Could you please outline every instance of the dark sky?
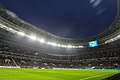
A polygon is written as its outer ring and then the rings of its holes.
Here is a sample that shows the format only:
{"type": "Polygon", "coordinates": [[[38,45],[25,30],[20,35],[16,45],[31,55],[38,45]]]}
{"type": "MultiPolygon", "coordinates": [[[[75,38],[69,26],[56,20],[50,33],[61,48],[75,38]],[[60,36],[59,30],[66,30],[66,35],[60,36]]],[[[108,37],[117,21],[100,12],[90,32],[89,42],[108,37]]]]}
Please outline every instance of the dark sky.
{"type": "Polygon", "coordinates": [[[116,0],[0,0],[0,3],[4,6],[9,10],[15,13],[19,17],[28,22],[44,30],[59,36],[73,38],[79,38],[90,37],[102,32],[103,31],[109,27],[109,25],[111,25],[116,15],[117,7],[116,0]]]}

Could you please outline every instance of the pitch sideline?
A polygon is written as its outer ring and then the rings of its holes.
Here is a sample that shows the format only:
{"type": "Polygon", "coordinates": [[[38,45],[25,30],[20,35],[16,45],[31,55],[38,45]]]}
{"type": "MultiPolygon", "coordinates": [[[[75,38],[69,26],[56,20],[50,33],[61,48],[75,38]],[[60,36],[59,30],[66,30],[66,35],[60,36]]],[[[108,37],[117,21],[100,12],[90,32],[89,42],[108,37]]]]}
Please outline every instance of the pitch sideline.
{"type": "Polygon", "coordinates": [[[98,75],[85,78],[79,80],[85,80],[93,78],[99,77],[109,74],[113,74],[111,73],[105,73],[107,74],[98,75]]]}

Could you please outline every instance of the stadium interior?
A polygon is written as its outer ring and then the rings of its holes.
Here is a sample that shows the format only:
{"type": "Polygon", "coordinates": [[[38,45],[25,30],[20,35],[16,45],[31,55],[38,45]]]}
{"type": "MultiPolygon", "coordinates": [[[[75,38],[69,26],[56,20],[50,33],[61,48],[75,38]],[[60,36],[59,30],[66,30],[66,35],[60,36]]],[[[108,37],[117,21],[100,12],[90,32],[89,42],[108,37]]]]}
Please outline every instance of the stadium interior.
{"type": "Polygon", "coordinates": [[[119,4],[118,7],[118,12],[116,17],[113,23],[108,29],[101,33],[97,35],[92,37],[79,40],[78,40],[67,38],[60,37],[47,32],[36,27],[24,21],[19,18],[13,13],[8,10],[6,10],[1,4],[0,9],[0,53],[1,61],[0,65],[9,66],[14,66],[29,67],[38,66],[39,68],[44,67],[50,68],[54,67],[67,68],[84,68],[88,67],[103,68],[119,68],[120,66],[120,61],[119,63],[120,57],[120,19],[119,4]],[[88,42],[97,40],[99,44],[99,46],[95,47],[90,47],[88,46],[88,42]]]}
{"type": "Polygon", "coordinates": [[[83,68],[108,69],[120,69],[120,5],[120,1],[118,0],[118,10],[117,15],[114,21],[110,27],[106,30],[103,32],[99,34],[89,38],[79,39],[75,39],[60,37],[45,31],[32,25],[21,19],[15,14],[5,8],[1,5],[0,6],[0,66],[9,66],[25,68],[45,68],[49,69],[56,68],[73,68],[78,69],[83,68]],[[98,46],[94,47],[89,47],[87,43],[92,41],[96,41],[98,42],[98,46]]]}

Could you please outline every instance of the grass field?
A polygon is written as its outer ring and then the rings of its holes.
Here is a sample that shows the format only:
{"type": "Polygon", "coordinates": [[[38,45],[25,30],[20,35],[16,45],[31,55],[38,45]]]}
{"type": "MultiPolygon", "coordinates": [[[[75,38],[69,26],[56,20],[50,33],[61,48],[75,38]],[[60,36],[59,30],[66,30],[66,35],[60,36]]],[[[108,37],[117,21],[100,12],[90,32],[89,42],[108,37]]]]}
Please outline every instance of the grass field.
{"type": "Polygon", "coordinates": [[[57,70],[43,69],[45,70],[41,69],[1,69],[0,67],[0,80],[100,80],[107,77],[115,74],[119,72],[118,70],[57,70]]]}

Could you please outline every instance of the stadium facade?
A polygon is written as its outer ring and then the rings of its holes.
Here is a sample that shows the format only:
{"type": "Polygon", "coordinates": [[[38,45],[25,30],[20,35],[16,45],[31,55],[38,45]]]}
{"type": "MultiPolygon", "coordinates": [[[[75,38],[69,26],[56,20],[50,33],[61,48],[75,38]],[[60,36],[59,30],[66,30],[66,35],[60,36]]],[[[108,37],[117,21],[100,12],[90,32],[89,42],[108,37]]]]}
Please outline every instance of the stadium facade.
{"type": "Polygon", "coordinates": [[[31,67],[36,66],[50,68],[54,67],[65,68],[84,68],[88,67],[101,68],[119,68],[120,66],[120,4],[119,6],[120,2],[119,0],[117,0],[118,6],[117,15],[113,22],[108,29],[99,34],[89,38],[78,39],[74,39],[61,37],[55,35],[40,29],[34,26],[19,18],[17,15],[3,7],[4,6],[0,5],[0,62],[0,66],[12,66],[31,67]],[[87,43],[92,41],[97,41],[99,46],[95,47],[89,47],[87,43]]]}

